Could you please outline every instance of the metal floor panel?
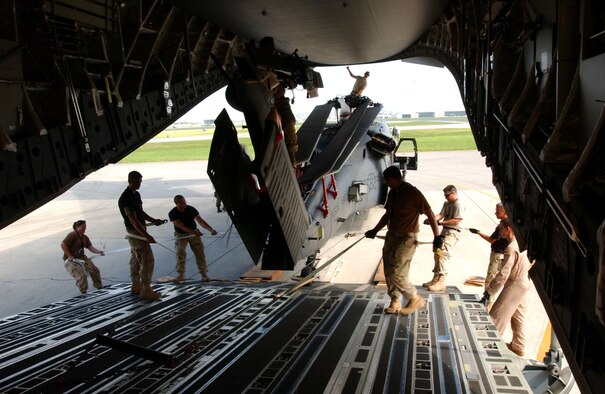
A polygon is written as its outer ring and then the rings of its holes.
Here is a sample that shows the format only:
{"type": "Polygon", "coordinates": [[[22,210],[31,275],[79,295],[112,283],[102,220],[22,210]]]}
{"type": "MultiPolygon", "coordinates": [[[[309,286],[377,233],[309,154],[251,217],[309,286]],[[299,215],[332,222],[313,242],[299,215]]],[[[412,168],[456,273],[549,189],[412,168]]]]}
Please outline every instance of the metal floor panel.
{"type": "Polygon", "coordinates": [[[357,285],[313,285],[288,298],[274,298],[290,284],[263,283],[258,285],[157,285],[164,296],[161,302],[144,302],[129,294],[129,286],[119,285],[0,320],[0,392],[238,392],[253,393],[310,392],[385,393],[399,392],[434,393],[529,393],[530,389],[521,373],[522,362],[506,348],[489,316],[473,295],[457,294],[451,287],[448,294],[429,294],[419,291],[427,300],[426,306],[409,317],[384,314],[383,309],[388,302],[386,291],[357,285]]]}

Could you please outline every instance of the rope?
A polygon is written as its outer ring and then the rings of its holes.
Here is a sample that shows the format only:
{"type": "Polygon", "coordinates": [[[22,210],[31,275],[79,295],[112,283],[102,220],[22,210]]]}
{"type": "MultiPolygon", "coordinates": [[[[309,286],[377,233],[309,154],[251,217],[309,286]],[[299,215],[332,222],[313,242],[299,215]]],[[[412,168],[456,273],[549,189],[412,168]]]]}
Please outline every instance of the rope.
{"type": "MultiPolygon", "coordinates": [[[[12,284],[17,283],[32,281],[46,280],[64,282],[69,282],[73,281],[73,278],[63,278],[42,277],[38,278],[17,278],[9,280],[0,280],[0,283],[12,284]]],[[[91,260],[112,254],[131,251],[131,247],[126,247],[103,252],[105,254],[98,254],[88,257],[91,260]]],[[[103,282],[122,283],[130,281],[130,278],[122,279],[123,277],[102,276],[103,282]]],[[[207,266],[209,267],[216,262],[242,245],[244,244],[240,242],[240,243],[229,250],[211,262],[207,262],[207,266]]],[[[206,250],[216,242],[224,238],[227,234],[227,232],[216,233],[221,236],[215,238],[205,246],[206,250]]],[[[162,240],[162,242],[192,237],[195,235],[189,235],[184,237],[175,237],[162,240]]],[[[103,237],[101,240],[102,250],[106,250],[106,241],[103,237]]],[[[173,249],[156,242],[161,246],[168,250],[172,253],[176,253],[173,249]]],[[[75,264],[83,265],[84,261],[80,259],[74,259],[75,264]]],[[[136,238],[146,240],[145,238],[134,234],[129,234],[136,238]]],[[[191,261],[196,256],[192,254],[186,261],[187,262],[191,261]]],[[[195,272],[188,280],[200,274],[199,272],[195,272]]],[[[168,276],[175,272],[175,268],[172,271],[168,273],[168,276]]]]}
{"type": "MultiPolygon", "coordinates": [[[[207,267],[209,267],[225,256],[230,253],[243,244],[244,243],[240,243],[223,254],[211,262],[206,262],[207,267]]],[[[135,239],[146,240],[146,238],[137,234],[133,234],[127,232],[125,237],[130,237],[135,239]]],[[[161,243],[156,241],[156,244],[170,251],[171,253],[176,255],[174,249],[169,248],[161,243]]],[[[207,245],[206,248],[209,247],[220,239],[223,239],[227,233],[222,233],[222,236],[217,238],[207,245]]],[[[196,235],[187,235],[189,236],[178,237],[174,237],[167,240],[177,240],[190,238],[196,235]]],[[[186,259],[185,263],[191,261],[196,255],[192,255],[186,259]]],[[[191,279],[200,274],[197,272],[186,279],[191,279]]],[[[167,274],[169,276],[175,272],[175,268],[167,274]]],[[[221,233],[217,233],[217,235],[221,233]]]]}
{"type": "MultiPolygon", "coordinates": [[[[108,254],[119,253],[127,251],[129,251],[132,249],[129,247],[125,248],[116,249],[111,251],[104,252],[103,254],[97,254],[88,258],[91,259],[91,260],[98,257],[102,257],[108,255],[108,254]]],[[[105,249],[104,246],[103,249],[105,249]]]]}
{"type": "MultiPolygon", "coordinates": [[[[130,238],[137,239],[146,241],[147,239],[144,237],[140,235],[129,233],[127,232],[125,237],[130,238]]],[[[156,241],[155,244],[156,244],[170,251],[171,253],[176,254],[174,250],[175,249],[169,248],[161,243],[156,241]]],[[[190,235],[192,236],[180,237],[176,237],[172,238],[172,240],[183,239],[188,238],[195,235],[190,235]]]]}
{"type": "Polygon", "coordinates": [[[316,274],[329,266],[348,251],[362,241],[366,237],[363,237],[344,249],[325,263],[325,264],[320,267],[316,269],[310,274],[301,279],[299,283],[292,287],[274,296],[274,299],[276,299],[291,295],[297,291],[298,289],[312,281],[316,274]]]}
{"type": "MultiPolygon", "coordinates": [[[[471,198],[470,197],[466,192],[464,189],[463,192],[464,193],[466,198],[474,203],[475,206],[486,216],[495,224],[496,224],[496,222],[493,218],[493,216],[488,214],[486,211],[481,208],[481,206],[471,198]]],[[[463,229],[468,229],[466,228],[465,228],[463,229]]]]}

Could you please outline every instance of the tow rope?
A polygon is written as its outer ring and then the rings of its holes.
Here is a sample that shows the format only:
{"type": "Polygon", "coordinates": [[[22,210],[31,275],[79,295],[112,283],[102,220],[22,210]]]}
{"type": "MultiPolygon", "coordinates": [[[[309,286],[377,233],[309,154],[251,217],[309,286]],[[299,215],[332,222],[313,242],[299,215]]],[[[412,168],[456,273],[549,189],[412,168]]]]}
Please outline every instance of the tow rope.
{"type": "Polygon", "coordinates": [[[274,299],[277,299],[291,295],[299,289],[312,281],[316,274],[326,268],[365,238],[364,236],[349,246],[344,249],[325,263],[320,267],[316,269],[310,274],[304,277],[294,286],[274,296],[274,299]]]}

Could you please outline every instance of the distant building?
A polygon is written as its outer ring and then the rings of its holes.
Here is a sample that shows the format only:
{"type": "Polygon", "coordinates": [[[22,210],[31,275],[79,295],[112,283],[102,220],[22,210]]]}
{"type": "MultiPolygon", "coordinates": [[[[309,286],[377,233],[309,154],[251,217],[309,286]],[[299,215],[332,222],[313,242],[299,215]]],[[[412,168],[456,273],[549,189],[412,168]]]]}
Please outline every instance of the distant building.
{"type": "Polygon", "coordinates": [[[430,118],[435,118],[453,116],[459,117],[466,116],[465,111],[445,111],[439,110],[437,111],[421,111],[408,113],[396,112],[392,113],[392,118],[399,119],[407,119],[430,118]]]}
{"type": "Polygon", "coordinates": [[[203,125],[214,125],[214,119],[206,119],[204,120],[203,121],[203,125]]]}
{"type": "Polygon", "coordinates": [[[466,112],[464,111],[444,111],[444,116],[454,116],[458,117],[462,116],[466,116],[466,112]]]}

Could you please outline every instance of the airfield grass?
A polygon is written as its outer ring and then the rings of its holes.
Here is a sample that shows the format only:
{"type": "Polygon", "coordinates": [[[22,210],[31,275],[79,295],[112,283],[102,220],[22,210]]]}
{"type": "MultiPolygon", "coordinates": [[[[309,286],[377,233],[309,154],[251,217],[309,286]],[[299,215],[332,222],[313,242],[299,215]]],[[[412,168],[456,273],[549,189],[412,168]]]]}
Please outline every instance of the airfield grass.
{"type": "MultiPolygon", "coordinates": [[[[158,142],[145,144],[119,162],[123,163],[160,162],[199,160],[208,160],[211,144],[211,140],[194,140],[192,141],[158,142]]],[[[249,138],[244,138],[239,141],[246,145],[249,152],[254,152],[249,138]]]]}
{"type": "MultiPolygon", "coordinates": [[[[429,118],[429,120],[407,119],[389,119],[388,122],[390,127],[406,127],[423,126],[457,124],[468,122],[466,117],[445,117],[443,118],[429,118]]],[[[156,135],[153,139],[168,139],[176,137],[209,136],[213,134],[214,130],[214,126],[203,126],[199,127],[189,127],[171,128],[164,130],[156,135]]],[[[247,131],[241,127],[237,127],[236,129],[238,134],[247,131]]],[[[301,127],[301,123],[297,123],[297,128],[301,127]]]]}
{"type": "MultiPolygon", "coordinates": [[[[176,137],[186,137],[197,136],[212,135],[214,131],[214,128],[181,128],[179,129],[167,129],[157,134],[153,139],[168,139],[176,137]]],[[[243,132],[243,129],[237,129],[237,133],[243,132]]]]}
{"type": "Polygon", "coordinates": [[[413,130],[404,130],[400,131],[400,137],[411,137],[416,138],[419,152],[442,151],[471,150],[476,150],[476,145],[470,129],[459,129],[435,129],[413,130]]]}
{"type": "MultiPolygon", "coordinates": [[[[211,140],[199,140],[170,142],[168,137],[166,142],[161,142],[147,143],[120,161],[123,163],[156,162],[183,161],[194,160],[207,160],[209,155],[211,140]]],[[[404,130],[400,132],[401,137],[414,137],[417,141],[419,152],[438,151],[469,150],[475,150],[476,146],[472,135],[469,129],[459,129],[437,129],[415,130],[404,130]]],[[[246,145],[250,153],[254,152],[249,138],[240,138],[240,142],[246,145]]]]}

